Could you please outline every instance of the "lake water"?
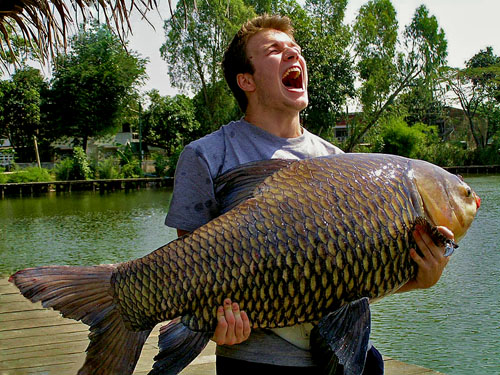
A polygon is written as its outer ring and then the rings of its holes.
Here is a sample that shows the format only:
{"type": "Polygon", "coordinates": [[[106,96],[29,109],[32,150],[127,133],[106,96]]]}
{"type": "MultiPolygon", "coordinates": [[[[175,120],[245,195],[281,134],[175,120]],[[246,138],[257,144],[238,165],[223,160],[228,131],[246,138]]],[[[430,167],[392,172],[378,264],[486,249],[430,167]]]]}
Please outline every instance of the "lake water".
{"type": "MultiPolygon", "coordinates": [[[[400,294],[386,298],[372,306],[372,340],[384,355],[430,368],[451,375],[500,375],[500,369],[500,176],[467,177],[466,179],[483,200],[476,220],[456,251],[437,286],[428,290],[400,294]]],[[[87,192],[58,195],[52,194],[31,198],[11,198],[0,201],[0,276],[5,277],[14,271],[26,267],[51,264],[85,265],[101,263],[114,263],[139,257],[146,254],[176,237],[175,231],[163,225],[171,194],[167,188],[126,192],[122,191],[103,194],[87,192]]]]}

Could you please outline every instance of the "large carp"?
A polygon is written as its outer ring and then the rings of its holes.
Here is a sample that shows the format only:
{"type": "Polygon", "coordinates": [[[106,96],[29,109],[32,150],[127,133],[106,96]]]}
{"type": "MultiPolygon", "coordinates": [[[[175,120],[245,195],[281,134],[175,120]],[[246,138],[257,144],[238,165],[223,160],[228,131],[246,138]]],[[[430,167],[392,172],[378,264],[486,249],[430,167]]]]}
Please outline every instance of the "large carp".
{"type": "Polygon", "coordinates": [[[150,374],[176,374],[191,362],[207,344],[215,329],[217,308],[227,296],[247,312],[253,327],[271,328],[289,326],[305,322],[315,322],[312,341],[313,351],[322,351],[320,365],[331,374],[336,366],[347,374],[360,374],[363,370],[370,327],[368,300],[379,298],[394,292],[417,274],[417,267],[409,255],[409,248],[417,248],[411,233],[417,224],[428,226],[435,242],[452,249],[454,245],[436,230],[435,226],[445,226],[452,230],[456,240],[462,238],[472,222],[480,203],[479,198],[462,179],[426,162],[383,154],[344,154],[298,161],[274,160],[252,163],[232,170],[216,181],[223,214],[188,235],[175,240],[142,258],[120,264],[84,267],[48,266],[19,271],[10,278],[25,297],[61,312],[63,316],[82,321],[90,326],[90,341],[85,362],[78,374],[132,374],[143,345],[153,327],[161,321],[171,320],[160,332],[159,342],[160,352],[150,374]]]}

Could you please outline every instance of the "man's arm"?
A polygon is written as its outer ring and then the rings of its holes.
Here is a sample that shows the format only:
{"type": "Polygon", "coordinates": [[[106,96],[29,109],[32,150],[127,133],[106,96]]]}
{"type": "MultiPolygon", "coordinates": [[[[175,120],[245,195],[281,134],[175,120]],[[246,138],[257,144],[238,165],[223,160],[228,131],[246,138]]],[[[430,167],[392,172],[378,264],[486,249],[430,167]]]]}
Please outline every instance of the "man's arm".
{"type": "MultiPolygon", "coordinates": [[[[238,344],[248,339],[251,331],[250,324],[247,314],[243,311],[240,311],[238,303],[232,303],[230,299],[228,298],[224,300],[224,305],[218,307],[217,316],[218,323],[212,339],[214,341],[219,345],[231,345],[238,344]]],[[[177,235],[180,237],[189,233],[189,231],[177,229],[177,235]]]]}
{"type": "MultiPolygon", "coordinates": [[[[436,245],[424,228],[417,226],[413,234],[416,241],[417,245],[423,256],[420,256],[415,249],[410,249],[410,255],[415,262],[418,264],[418,269],[416,278],[409,281],[398,290],[397,293],[405,292],[417,289],[422,289],[429,288],[436,284],[440,278],[443,271],[449,260],[449,257],[444,256],[444,248],[436,245]]],[[[447,227],[438,227],[438,230],[448,238],[454,240],[454,235],[447,227]]]]}

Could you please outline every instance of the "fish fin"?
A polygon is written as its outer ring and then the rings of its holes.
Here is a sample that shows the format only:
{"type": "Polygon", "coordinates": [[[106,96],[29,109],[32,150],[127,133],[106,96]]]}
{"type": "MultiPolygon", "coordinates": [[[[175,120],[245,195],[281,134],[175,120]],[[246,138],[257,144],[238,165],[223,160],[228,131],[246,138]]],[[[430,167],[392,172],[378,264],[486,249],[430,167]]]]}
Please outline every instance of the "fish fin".
{"type": "Polygon", "coordinates": [[[16,273],[9,278],[19,289],[24,296],[34,302],[42,301],[42,306],[59,311],[63,317],[78,320],[90,326],[89,344],[85,361],[77,374],[82,375],[89,375],[132,374],[150,330],[138,332],[128,330],[110,293],[111,289],[110,280],[112,273],[116,266],[109,265],[85,267],[53,266],[26,269],[16,273]]]}
{"type": "MultiPolygon", "coordinates": [[[[423,227],[435,243],[436,245],[441,246],[445,246],[445,256],[449,256],[460,246],[455,242],[448,238],[438,230],[436,226],[434,226],[424,217],[419,216],[415,220],[413,227],[414,229],[417,224],[423,227]]],[[[423,256],[417,246],[416,249],[419,255],[423,256]]]]}
{"type": "Polygon", "coordinates": [[[191,330],[183,324],[179,317],[167,323],[169,324],[160,328],[159,343],[160,353],[154,358],[155,363],[148,375],[172,375],[177,374],[198,356],[206,346],[213,335],[213,332],[196,332],[191,330]]]}
{"type": "Polygon", "coordinates": [[[265,179],[279,170],[297,161],[294,160],[277,159],[266,160],[247,163],[232,169],[231,169],[215,179],[214,183],[217,200],[220,208],[220,212],[225,213],[243,202],[253,197],[256,189],[265,179]]]}
{"type": "Polygon", "coordinates": [[[333,375],[358,375],[362,374],[364,368],[369,342],[370,329],[371,325],[370,320],[370,312],[368,298],[363,298],[344,306],[322,318],[311,333],[311,350],[313,357],[324,370],[324,374],[333,375]]]}

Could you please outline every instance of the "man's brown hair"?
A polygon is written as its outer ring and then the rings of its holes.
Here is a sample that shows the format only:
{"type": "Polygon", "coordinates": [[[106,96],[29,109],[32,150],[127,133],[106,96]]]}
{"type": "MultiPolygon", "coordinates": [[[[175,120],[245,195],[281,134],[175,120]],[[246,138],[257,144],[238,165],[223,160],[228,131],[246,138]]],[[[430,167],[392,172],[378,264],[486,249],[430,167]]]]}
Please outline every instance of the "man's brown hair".
{"type": "Polygon", "coordinates": [[[246,49],[249,39],[254,35],[263,30],[277,30],[285,33],[293,39],[293,29],[291,21],[288,17],[276,15],[268,15],[264,14],[248,21],[243,25],[234,37],[224,54],[222,64],[225,80],[232,91],[242,111],[245,112],[248,104],[247,98],[244,91],[238,86],[237,79],[237,75],[241,73],[254,73],[254,68],[246,53],[246,49]]]}

